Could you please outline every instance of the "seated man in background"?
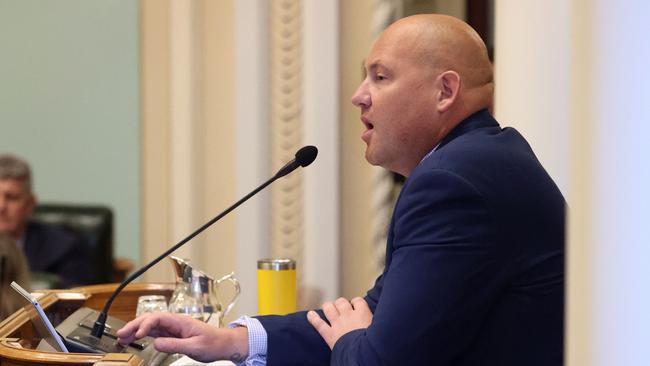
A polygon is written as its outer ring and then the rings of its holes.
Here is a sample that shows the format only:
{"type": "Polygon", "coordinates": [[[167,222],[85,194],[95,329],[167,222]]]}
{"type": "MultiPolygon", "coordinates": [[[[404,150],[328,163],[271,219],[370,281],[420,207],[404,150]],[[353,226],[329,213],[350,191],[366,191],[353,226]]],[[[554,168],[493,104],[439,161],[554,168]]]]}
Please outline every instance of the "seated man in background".
{"type": "Polygon", "coordinates": [[[20,158],[10,155],[0,155],[0,234],[7,234],[25,254],[31,271],[53,275],[57,276],[60,282],[53,285],[67,287],[92,283],[92,256],[89,252],[89,246],[84,243],[81,237],[65,230],[29,220],[36,205],[36,197],[32,191],[31,171],[28,164],[20,158]]]}

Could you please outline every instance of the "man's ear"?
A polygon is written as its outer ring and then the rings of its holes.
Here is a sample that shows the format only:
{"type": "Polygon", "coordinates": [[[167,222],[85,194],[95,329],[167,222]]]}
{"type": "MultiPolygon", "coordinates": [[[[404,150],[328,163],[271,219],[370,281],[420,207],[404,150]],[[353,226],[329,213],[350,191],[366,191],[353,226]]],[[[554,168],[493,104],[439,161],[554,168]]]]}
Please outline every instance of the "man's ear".
{"type": "Polygon", "coordinates": [[[450,71],[445,71],[440,74],[437,79],[439,88],[436,102],[437,108],[439,112],[447,112],[455,102],[458,96],[460,90],[461,82],[460,76],[457,72],[449,70],[450,71]]]}

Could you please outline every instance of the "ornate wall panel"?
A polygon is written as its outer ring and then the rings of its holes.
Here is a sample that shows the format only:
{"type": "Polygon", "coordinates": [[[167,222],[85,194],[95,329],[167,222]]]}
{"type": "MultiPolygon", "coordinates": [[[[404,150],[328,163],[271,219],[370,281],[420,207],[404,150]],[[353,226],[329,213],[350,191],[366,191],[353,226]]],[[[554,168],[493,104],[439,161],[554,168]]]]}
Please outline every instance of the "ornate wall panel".
{"type": "MultiPolygon", "coordinates": [[[[142,122],[142,211],[142,251],[144,261],[153,259],[233,202],[235,166],[233,157],[234,109],[234,63],[232,37],[233,1],[229,0],[214,2],[206,0],[187,1],[147,0],[141,2],[142,122]]],[[[232,215],[202,233],[174,254],[187,258],[207,273],[218,276],[235,269],[235,224],[232,215]]],[[[172,281],[174,277],[169,264],[159,264],[146,274],[145,279],[149,281],[172,281]]]]}
{"type": "MultiPolygon", "coordinates": [[[[303,18],[302,2],[298,0],[277,0],[271,2],[270,13],[270,66],[271,156],[271,167],[274,172],[294,157],[295,152],[303,143],[303,18]]],[[[271,205],[271,256],[276,257],[288,257],[302,263],[304,242],[303,207],[304,207],[302,174],[291,174],[276,182],[272,188],[271,205]]],[[[300,270],[298,282],[301,282],[300,270]]]]}

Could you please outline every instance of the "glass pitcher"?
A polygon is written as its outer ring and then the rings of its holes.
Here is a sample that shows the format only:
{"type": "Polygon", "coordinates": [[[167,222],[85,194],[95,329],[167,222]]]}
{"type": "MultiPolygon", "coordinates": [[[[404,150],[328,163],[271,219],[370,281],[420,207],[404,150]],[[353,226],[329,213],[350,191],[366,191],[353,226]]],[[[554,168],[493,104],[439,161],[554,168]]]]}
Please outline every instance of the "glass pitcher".
{"type": "Polygon", "coordinates": [[[170,299],[168,308],[169,312],[185,315],[201,320],[205,320],[204,304],[205,304],[202,294],[198,287],[200,283],[200,274],[189,266],[185,267],[183,276],[184,280],[176,282],[174,293],[170,299]]]}
{"type": "Polygon", "coordinates": [[[188,260],[173,256],[168,256],[175,270],[176,278],[176,288],[170,300],[170,312],[178,312],[187,314],[206,321],[210,320],[213,315],[217,315],[215,321],[221,327],[223,318],[231,311],[239,297],[241,291],[239,283],[232,272],[229,274],[217,280],[199,270],[192,268],[188,260]],[[231,300],[224,305],[218,296],[220,284],[226,281],[230,282],[234,288],[234,294],[231,300]]]}

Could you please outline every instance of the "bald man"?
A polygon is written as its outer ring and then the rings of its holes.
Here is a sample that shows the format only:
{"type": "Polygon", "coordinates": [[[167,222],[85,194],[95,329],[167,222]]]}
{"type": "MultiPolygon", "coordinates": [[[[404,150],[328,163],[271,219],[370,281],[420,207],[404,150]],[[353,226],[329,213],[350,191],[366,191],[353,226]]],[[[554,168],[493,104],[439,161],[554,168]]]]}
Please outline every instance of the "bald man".
{"type": "Polygon", "coordinates": [[[379,37],[366,60],[367,76],[351,99],[360,110],[367,161],[408,177],[398,200],[389,229],[385,269],[365,297],[324,303],[321,311],[300,312],[284,316],[264,316],[240,319],[233,329],[216,329],[199,322],[167,314],[146,316],[130,322],[118,333],[122,344],[148,334],[159,337],[154,343],[159,350],[185,353],[198,360],[229,359],[247,364],[290,365],[561,365],[563,357],[564,212],[565,200],[522,136],[512,128],[501,128],[488,111],[493,95],[492,71],[484,43],[470,26],[455,18],[438,15],[418,15],[395,22],[379,37]]]}

